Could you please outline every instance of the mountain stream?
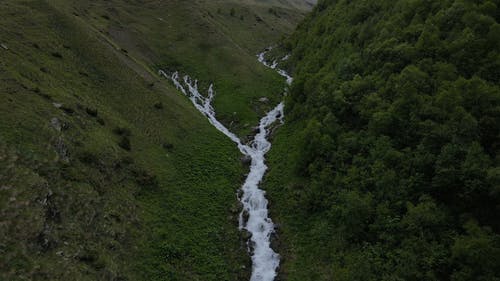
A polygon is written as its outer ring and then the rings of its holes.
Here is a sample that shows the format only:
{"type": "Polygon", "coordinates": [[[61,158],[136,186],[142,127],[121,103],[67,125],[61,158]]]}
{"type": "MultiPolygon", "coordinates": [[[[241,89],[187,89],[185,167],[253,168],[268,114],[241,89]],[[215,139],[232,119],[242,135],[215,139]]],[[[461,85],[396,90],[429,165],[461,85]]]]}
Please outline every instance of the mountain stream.
{"type": "MultiPolygon", "coordinates": [[[[205,115],[213,126],[233,141],[243,155],[251,160],[250,170],[242,187],[242,194],[239,199],[244,206],[239,218],[239,228],[247,231],[252,234],[249,242],[249,251],[252,255],[252,270],[251,281],[274,281],[280,261],[280,256],[271,247],[271,236],[276,229],[268,213],[268,201],[265,197],[265,192],[259,186],[267,169],[265,162],[265,154],[272,148],[268,138],[271,126],[276,122],[283,123],[284,111],[284,102],[280,103],[265,115],[260,121],[257,133],[252,141],[247,144],[242,143],[240,139],[218,120],[212,104],[215,94],[213,83],[210,85],[206,95],[202,95],[199,91],[197,81],[186,75],[181,78],[178,72],[169,74],[159,69],[159,74],[171,80],[175,87],[189,98],[198,111],[205,115]]],[[[278,62],[267,63],[265,59],[265,51],[257,56],[259,62],[270,68],[274,69],[287,80],[289,86],[293,79],[284,71],[278,68],[278,62]]]]}

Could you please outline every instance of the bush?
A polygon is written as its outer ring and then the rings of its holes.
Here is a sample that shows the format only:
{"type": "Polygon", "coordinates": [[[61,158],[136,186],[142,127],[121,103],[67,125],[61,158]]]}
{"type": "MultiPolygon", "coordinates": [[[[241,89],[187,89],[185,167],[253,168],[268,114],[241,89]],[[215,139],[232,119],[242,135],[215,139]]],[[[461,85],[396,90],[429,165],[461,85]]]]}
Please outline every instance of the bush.
{"type": "Polygon", "coordinates": [[[131,145],[129,137],[125,135],[123,135],[118,144],[120,147],[127,151],[130,151],[131,149],[131,145]]]}
{"type": "Polygon", "coordinates": [[[170,143],[163,143],[162,146],[164,149],[171,151],[174,147],[174,145],[170,143]]]}
{"type": "Polygon", "coordinates": [[[93,117],[97,117],[98,113],[97,109],[93,108],[86,107],[85,110],[87,114],[93,117]]]}
{"type": "Polygon", "coordinates": [[[130,129],[123,127],[115,127],[117,128],[113,129],[113,133],[117,134],[115,135],[124,136],[131,136],[131,132],[130,129]]]}
{"type": "Polygon", "coordinates": [[[103,118],[99,117],[96,119],[99,124],[103,126],[105,125],[105,122],[103,118]]]}
{"type": "Polygon", "coordinates": [[[67,106],[62,105],[64,106],[62,106],[59,108],[65,112],[65,113],[70,114],[70,115],[74,113],[76,111],[72,108],[67,106]]]}
{"type": "Polygon", "coordinates": [[[94,164],[98,163],[99,160],[97,156],[94,154],[88,151],[84,151],[79,155],[79,159],[82,163],[90,165],[90,164],[94,164]]]}
{"type": "Polygon", "coordinates": [[[52,52],[51,55],[56,58],[62,59],[63,57],[61,53],[57,52],[52,52]]]}
{"type": "Polygon", "coordinates": [[[158,102],[154,104],[154,107],[157,109],[163,109],[163,104],[160,102],[158,102]]]}
{"type": "Polygon", "coordinates": [[[156,175],[154,175],[146,171],[138,169],[136,169],[131,172],[134,176],[135,180],[140,186],[147,187],[157,187],[159,183],[157,178],[156,175]]]}

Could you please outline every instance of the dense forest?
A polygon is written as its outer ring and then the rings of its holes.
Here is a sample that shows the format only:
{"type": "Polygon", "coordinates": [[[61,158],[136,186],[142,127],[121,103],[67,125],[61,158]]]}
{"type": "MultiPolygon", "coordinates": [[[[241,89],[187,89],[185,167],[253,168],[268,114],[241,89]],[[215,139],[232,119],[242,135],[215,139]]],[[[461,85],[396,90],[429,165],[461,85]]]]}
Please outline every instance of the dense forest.
{"type": "Polygon", "coordinates": [[[284,255],[282,275],[292,280],[500,280],[500,158],[498,154],[500,143],[500,1],[445,0],[441,1],[423,0],[374,1],[356,0],[323,0],[299,27],[292,37],[284,40],[282,49],[292,53],[288,66],[294,70],[295,79],[286,102],[288,123],[276,137],[267,184],[275,215],[280,224],[281,250],[284,255]],[[282,173],[289,167],[293,172],[282,173]]]}

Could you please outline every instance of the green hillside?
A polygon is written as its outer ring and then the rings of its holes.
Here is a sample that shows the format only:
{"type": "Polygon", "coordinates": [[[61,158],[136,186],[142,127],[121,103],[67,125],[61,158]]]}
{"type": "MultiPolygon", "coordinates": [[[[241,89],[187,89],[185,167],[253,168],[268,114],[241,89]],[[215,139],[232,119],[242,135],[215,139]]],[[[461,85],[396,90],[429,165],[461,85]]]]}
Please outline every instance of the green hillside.
{"type": "Polygon", "coordinates": [[[269,166],[263,187],[269,200],[270,217],[277,225],[277,235],[271,238],[272,247],[281,256],[278,280],[300,281],[345,280],[399,280],[500,281],[500,70],[500,0],[379,0],[320,0],[310,13],[315,0],[6,0],[0,2],[0,280],[56,280],[173,281],[250,280],[251,263],[246,242],[251,234],[238,231],[238,217],[241,207],[236,195],[249,169],[233,142],[215,129],[168,81],[157,74],[160,69],[198,78],[202,91],[214,82],[217,118],[246,142],[262,115],[283,99],[284,78],[256,61],[256,55],[270,45],[276,46],[268,55],[269,61],[290,54],[289,60],[279,60],[280,66],[295,76],[285,100],[285,125],[271,129],[272,148],[265,163],[269,166]]]}
{"type": "Polygon", "coordinates": [[[229,140],[210,126],[204,117],[166,81],[156,75],[158,68],[177,69],[197,77],[204,83],[215,81],[218,92],[216,107],[227,122],[242,133],[248,132],[266,106],[255,101],[262,96],[276,101],[283,85],[279,76],[255,63],[255,52],[293,29],[295,23],[302,17],[303,11],[278,7],[279,17],[263,7],[234,2],[186,1],[107,1],[7,0],[0,5],[0,280],[236,280],[248,278],[250,268],[246,246],[237,227],[238,206],[236,195],[246,168],[240,165],[239,152],[229,140]],[[247,37],[242,31],[259,36],[247,37]]]}
{"type": "Polygon", "coordinates": [[[275,137],[270,159],[271,170],[266,183],[273,219],[280,224],[280,252],[283,256],[281,275],[284,280],[500,280],[500,159],[498,154],[500,146],[500,2],[461,0],[451,1],[401,0],[397,1],[323,0],[290,38],[283,41],[281,53],[292,52],[288,67],[294,70],[294,83],[287,101],[287,122],[275,137]]]}
{"type": "Polygon", "coordinates": [[[255,54],[292,31],[305,12],[285,6],[282,1],[239,1],[229,0],[207,1],[122,1],[118,0],[104,1],[65,1],[51,0],[61,9],[70,14],[76,15],[77,20],[89,25],[112,42],[121,51],[139,60],[150,69],[178,70],[187,73],[205,83],[210,81],[215,83],[218,97],[214,105],[220,119],[225,121],[233,131],[239,131],[242,135],[251,132],[251,127],[258,122],[258,116],[269,109],[257,101],[264,96],[270,97],[270,104],[276,104],[280,98],[276,94],[281,92],[283,85],[281,78],[258,63],[255,58],[255,54]]]}

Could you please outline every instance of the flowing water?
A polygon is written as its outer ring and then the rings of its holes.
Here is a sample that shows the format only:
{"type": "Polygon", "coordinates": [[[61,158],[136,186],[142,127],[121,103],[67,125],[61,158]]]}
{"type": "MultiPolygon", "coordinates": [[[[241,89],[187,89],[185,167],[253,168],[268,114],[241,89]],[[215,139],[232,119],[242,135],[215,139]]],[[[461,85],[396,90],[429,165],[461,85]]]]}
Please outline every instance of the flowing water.
{"type": "MultiPolygon", "coordinates": [[[[205,96],[199,92],[197,81],[192,79],[187,75],[181,78],[177,71],[170,75],[160,69],[159,74],[171,80],[178,90],[187,96],[198,110],[206,116],[211,124],[237,144],[238,148],[242,154],[251,159],[250,171],[242,187],[242,194],[240,200],[243,206],[239,221],[239,227],[252,234],[248,244],[252,254],[252,272],[251,281],[272,281],[276,276],[280,261],[280,257],[271,247],[270,239],[275,227],[268,214],[268,202],[265,196],[265,192],[258,187],[267,169],[265,162],[265,154],[271,149],[271,144],[267,139],[271,126],[278,121],[283,123],[284,109],[283,101],[270,111],[260,120],[258,132],[249,144],[243,144],[239,138],[216,119],[216,115],[212,103],[215,94],[213,83],[209,88],[205,96]]],[[[264,60],[265,52],[258,55],[258,60],[266,66],[277,70],[279,74],[286,78],[289,85],[293,79],[284,71],[277,68],[277,61],[269,64],[264,60]]]]}

